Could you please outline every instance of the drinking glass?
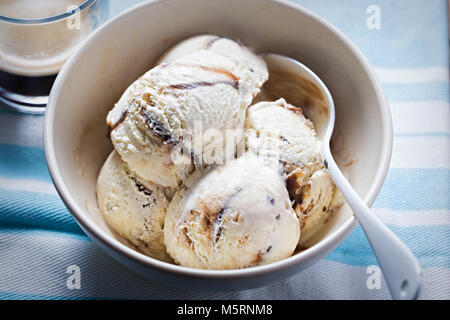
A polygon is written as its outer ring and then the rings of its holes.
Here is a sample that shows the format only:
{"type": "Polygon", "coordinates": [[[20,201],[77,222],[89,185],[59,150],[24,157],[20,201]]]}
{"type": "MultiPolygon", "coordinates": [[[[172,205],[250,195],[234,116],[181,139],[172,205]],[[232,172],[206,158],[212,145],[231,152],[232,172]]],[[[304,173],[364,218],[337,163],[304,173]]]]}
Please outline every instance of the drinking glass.
{"type": "Polygon", "coordinates": [[[28,113],[43,113],[48,100],[48,96],[57,74],[64,63],[71,54],[91,32],[107,19],[109,4],[109,0],[0,0],[0,101],[9,107],[15,110],[28,113]]]}

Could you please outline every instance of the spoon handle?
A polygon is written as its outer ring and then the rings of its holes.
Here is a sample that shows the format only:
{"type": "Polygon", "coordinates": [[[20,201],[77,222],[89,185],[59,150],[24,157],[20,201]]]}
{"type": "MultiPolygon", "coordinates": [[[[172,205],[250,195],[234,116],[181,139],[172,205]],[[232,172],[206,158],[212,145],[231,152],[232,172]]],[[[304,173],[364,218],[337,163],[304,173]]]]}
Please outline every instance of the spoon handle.
{"type": "Polygon", "coordinates": [[[391,230],[386,227],[376,215],[372,213],[368,206],[364,203],[341,172],[331,155],[325,156],[326,164],[330,175],[341,192],[357,218],[368,239],[378,261],[392,296],[395,299],[416,299],[420,290],[421,280],[421,273],[419,264],[415,257],[406,245],[397,238],[391,230]]]}

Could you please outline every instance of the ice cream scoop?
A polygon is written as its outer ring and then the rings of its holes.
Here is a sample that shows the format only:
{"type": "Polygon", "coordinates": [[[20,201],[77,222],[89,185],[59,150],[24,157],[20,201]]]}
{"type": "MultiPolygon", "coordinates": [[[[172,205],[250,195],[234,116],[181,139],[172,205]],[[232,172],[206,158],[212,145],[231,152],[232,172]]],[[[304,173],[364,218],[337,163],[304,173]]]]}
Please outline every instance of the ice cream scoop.
{"type": "Polygon", "coordinates": [[[103,166],[99,175],[97,183],[97,198],[99,207],[106,221],[112,229],[146,254],[152,257],[165,261],[172,261],[166,252],[163,237],[163,230],[164,220],[169,202],[166,196],[164,188],[147,181],[139,177],[129,169],[126,163],[122,160],[117,152],[113,151],[109,156],[103,166]]]}
{"type": "Polygon", "coordinates": [[[261,76],[264,77],[265,69],[264,63],[262,59],[255,59],[255,54],[244,45],[236,41],[226,38],[213,35],[199,35],[183,40],[170,49],[158,60],[157,64],[167,63],[171,63],[183,56],[202,50],[210,51],[228,58],[240,64],[245,66],[254,73],[258,73],[261,75],[256,77],[253,75],[245,80],[252,82],[261,78],[261,76]]]}
{"type": "Polygon", "coordinates": [[[327,171],[324,167],[320,153],[321,144],[316,135],[312,122],[303,115],[302,109],[287,103],[285,99],[279,99],[275,101],[266,101],[260,102],[248,108],[245,126],[246,145],[249,151],[264,157],[272,158],[280,162],[286,177],[286,186],[293,204],[294,209],[300,221],[301,235],[298,245],[302,245],[318,232],[329,219],[335,208],[342,203],[334,202],[332,208],[330,204],[334,195],[337,191],[327,171]]]}
{"type": "Polygon", "coordinates": [[[176,193],[170,205],[166,216],[164,232],[167,251],[176,262],[184,266],[205,269],[232,269],[249,267],[273,262],[291,256],[297,245],[300,233],[299,222],[293,210],[284,183],[281,170],[277,163],[270,163],[250,153],[246,153],[239,158],[230,161],[224,165],[215,167],[201,177],[194,175],[187,179],[187,184],[176,193]]]}
{"type": "Polygon", "coordinates": [[[214,51],[215,46],[205,48],[163,63],[149,71],[131,85],[108,115],[107,122],[110,129],[110,136],[115,148],[126,163],[138,174],[145,179],[164,186],[176,187],[197,167],[218,160],[212,156],[206,159],[205,153],[214,154],[216,150],[223,150],[224,145],[229,146],[230,141],[223,141],[230,130],[231,143],[237,145],[242,136],[246,108],[250,103],[268,77],[268,71],[263,60],[246,48],[229,39],[214,41],[221,44],[221,54],[214,51]]]}
{"type": "Polygon", "coordinates": [[[320,142],[317,138],[314,129],[313,123],[304,116],[301,108],[287,103],[285,99],[282,98],[275,101],[268,101],[260,102],[249,107],[247,111],[247,115],[245,125],[245,131],[248,149],[253,152],[263,156],[269,156],[277,158],[286,163],[293,164],[299,167],[313,167],[323,162],[320,155],[320,142]]]}
{"type": "Polygon", "coordinates": [[[334,127],[335,119],[335,111],[332,96],[320,78],[304,65],[290,58],[275,54],[268,54],[265,59],[269,66],[284,70],[286,73],[295,74],[301,78],[306,78],[318,88],[320,93],[325,97],[327,109],[315,108],[310,108],[309,115],[315,125],[317,133],[322,142],[321,155],[330,175],[352,209],[364,231],[378,260],[391,293],[395,299],[413,299],[417,297],[420,288],[421,278],[420,267],[417,260],[405,244],[399,240],[363,202],[342,173],[334,160],[330,147],[330,142],[334,127]]]}

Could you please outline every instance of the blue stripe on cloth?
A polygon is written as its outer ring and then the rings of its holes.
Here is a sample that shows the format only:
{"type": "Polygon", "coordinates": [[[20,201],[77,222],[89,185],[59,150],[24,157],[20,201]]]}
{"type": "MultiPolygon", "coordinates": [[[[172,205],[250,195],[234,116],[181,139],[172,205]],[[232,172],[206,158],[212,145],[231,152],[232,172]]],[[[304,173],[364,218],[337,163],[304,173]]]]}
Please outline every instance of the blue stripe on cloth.
{"type": "Polygon", "coordinates": [[[448,102],[450,101],[449,84],[448,82],[427,82],[423,83],[382,83],[385,92],[388,98],[389,102],[406,102],[429,101],[437,101],[448,102]]]}
{"type": "Polygon", "coordinates": [[[447,5],[445,0],[430,0],[426,1],[420,0],[397,1],[387,0],[341,0],[337,1],[321,0],[292,0],[292,2],[299,4],[321,16],[333,24],[351,39],[361,50],[374,66],[388,68],[416,68],[436,66],[447,67],[448,63],[447,5]],[[380,8],[381,18],[381,28],[372,30],[367,29],[367,20],[369,16],[366,11],[370,5],[376,5],[380,8]]]}
{"type": "Polygon", "coordinates": [[[33,294],[20,293],[4,292],[0,292],[0,300],[107,300],[105,299],[110,300],[109,298],[94,298],[78,296],[70,297],[72,296],[55,296],[51,295],[33,294]]]}
{"type": "Polygon", "coordinates": [[[0,190],[0,225],[16,225],[50,229],[75,233],[80,234],[84,234],[57,195],[40,194],[32,192],[13,190],[0,190]]]}
{"type": "MultiPolygon", "coordinates": [[[[420,226],[406,227],[388,226],[412,251],[418,259],[422,267],[441,267],[450,268],[450,253],[447,246],[450,242],[450,226],[420,226]]],[[[326,259],[345,264],[359,266],[377,265],[378,264],[369,244],[360,226],[358,226],[335,251],[328,255],[326,259]]],[[[424,212],[424,219],[426,219],[426,212],[424,212]]]]}
{"type": "Polygon", "coordinates": [[[406,169],[392,168],[389,171],[385,182],[378,197],[373,206],[376,208],[385,208],[402,211],[436,210],[441,209],[450,210],[450,169],[406,169]]]}
{"type": "Polygon", "coordinates": [[[44,152],[43,148],[39,147],[23,146],[4,144],[0,144],[0,176],[8,178],[13,178],[32,179],[51,182],[51,180],[46,163],[44,152]]]}

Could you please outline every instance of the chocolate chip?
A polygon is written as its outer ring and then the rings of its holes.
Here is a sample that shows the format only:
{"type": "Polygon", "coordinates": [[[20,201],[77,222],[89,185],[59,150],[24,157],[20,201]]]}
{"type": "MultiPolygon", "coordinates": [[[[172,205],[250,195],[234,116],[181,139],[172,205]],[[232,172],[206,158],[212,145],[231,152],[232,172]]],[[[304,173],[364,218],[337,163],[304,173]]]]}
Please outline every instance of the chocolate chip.
{"type": "Polygon", "coordinates": [[[139,192],[143,192],[145,195],[150,196],[151,196],[153,192],[150,190],[149,190],[139,182],[137,181],[136,180],[136,185],[138,189],[139,192]]]}
{"type": "Polygon", "coordinates": [[[225,208],[222,208],[219,212],[216,218],[215,225],[219,224],[219,225],[214,241],[216,244],[219,240],[223,229],[223,216],[225,208]]]}

